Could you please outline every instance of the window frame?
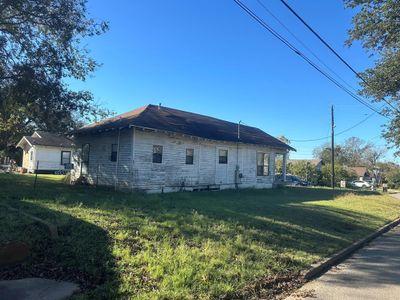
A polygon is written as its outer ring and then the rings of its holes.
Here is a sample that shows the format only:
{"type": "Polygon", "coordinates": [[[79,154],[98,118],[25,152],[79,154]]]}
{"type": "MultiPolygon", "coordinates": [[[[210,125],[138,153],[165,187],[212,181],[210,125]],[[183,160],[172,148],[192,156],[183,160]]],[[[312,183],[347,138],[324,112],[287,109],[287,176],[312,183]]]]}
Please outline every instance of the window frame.
{"type": "Polygon", "coordinates": [[[221,164],[227,165],[228,163],[228,159],[229,153],[228,149],[218,149],[218,163],[221,164]],[[221,156],[221,151],[224,151],[226,154],[226,156],[221,156]],[[223,160],[220,159],[224,157],[225,157],[227,158],[223,160]]]}
{"type": "Polygon", "coordinates": [[[67,151],[63,150],[61,152],[61,160],[60,165],[71,164],[71,151],[67,151]],[[64,158],[63,154],[66,153],[70,154],[69,155],[68,162],[64,162],[64,158]]]}
{"type": "Polygon", "coordinates": [[[81,160],[83,163],[89,163],[90,157],[90,147],[91,149],[90,143],[86,143],[82,144],[82,153],[81,151],[82,155],[81,160]],[[87,147],[87,151],[84,150],[86,150],[85,147],[87,147]],[[85,157],[85,152],[86,154],[87,157],[85,157]]]}
{"type": "Polygon", "coordinates": [[[163,160],[163,146],[161,145],[153,145],[152,162],[152,163],[157,164],[162,164],[163,160]],[[161,149],[161,153],[156,152],[154,151],[158,148],[161,149]],[[158,156],[159,158],[159,159],[157,158],[158,156]]]}
{"type": "Polygon", "coordinates": [[[110,161],[112,162],[116,162],[118,159],[118,144],[114,143],[112,144],[111,145],[111,150],[110,161]],[[114,150],[114,145],[117,148],[115,149],[114,150]]]}
{"type": "Polygon", "coordinates": [[[270,153],[258,151],[256,153],[256,175],[257,177],[261,177],[270,176],[270,160],[271,156],[270,153]],[[259,155],[262,155],[262,164],[259,164],[259,155]],[[261,173],[260,171],[261,169],[261,173]]]}
{"type": "Polygon", "coordinates": [[[194,165],[194,149],[192,148],[186,148],[186,153],[185,164],[188,165],[194,165]],[[191,150],[191,155],[188,155],[188,151],[190,152],[191,150]]]}

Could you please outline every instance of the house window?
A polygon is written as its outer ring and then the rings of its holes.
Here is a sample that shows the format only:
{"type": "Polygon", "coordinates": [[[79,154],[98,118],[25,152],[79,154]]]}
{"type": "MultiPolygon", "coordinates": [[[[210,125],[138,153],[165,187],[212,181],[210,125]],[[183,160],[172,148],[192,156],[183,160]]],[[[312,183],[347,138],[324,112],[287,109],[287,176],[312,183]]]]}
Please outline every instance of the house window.
{"type": "Polygon", "coordinates": [[[265,153],[257,152],[257,176],[268,176],[269,174],[269,155],[265,153]]]}
{"type": "Polygon", "coordinates": [[[226,150],[220,149],[219,152],[219,164],[227,164],[228,160],[228,150],[226,150]]]}
{"type": "Polygon", "coordinates": [[[116,162],[117,161],[118,149],[118,145],[116,144],[111,144],[111,160],[112,162],[116,162]]]}
{"type": "Polygon", "coordinates": [[[84,163],[88,163],[89,161],[90,148],[90,144],[87,143],[82,145],[82,162],[84,163]]]}
{"type": "Polygon", "coordinates": [[[89,166],[90,148],[90,144],[88,143],[82,145],[81,162],[81,166],[80,164],[81,170],[81,175],[88,175],[89,171],[89,166]]]}
{"type": "Polygon", "coordinates": [[[33,151],[30,151],[30,161],[33,161],[33,151]]]}
{"type": "Polygon", "coordinates": [[[194,149],[186,149],[186,164],[193,165],[194,159],[194,149]]]}
{"type": "Polygon", "coordinates": [[[153,148],[153,163],[162,163],[163,146],[158,145],[154,145],[153,148]]]}
{"type": "Polygon", "coordinates": [[[61,165],[70,164],[71,162],[71,151],[61,151],[61,165]]]}

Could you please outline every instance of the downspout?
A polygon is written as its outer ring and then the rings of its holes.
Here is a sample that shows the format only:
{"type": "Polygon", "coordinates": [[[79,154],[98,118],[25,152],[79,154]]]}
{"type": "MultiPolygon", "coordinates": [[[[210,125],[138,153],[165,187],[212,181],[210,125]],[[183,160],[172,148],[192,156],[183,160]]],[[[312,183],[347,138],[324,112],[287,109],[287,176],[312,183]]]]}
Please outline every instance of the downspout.
{"type": "Polygon", "coordinates": [[[240,125],[242,121],[240,121],[238,122],[237,131],[237,139],[236,148],[237,152],[236,154],[237,162],[235,172],[235,188],[238,189],[239,179],[239,150],[240,132],[240,125]]]}
{"type": "Polygon", "coordinates": [[[133,192],[135,181],[135,173],[134,169],[135,165],[135,157],[136,139],[136,134],[135,127],[132,127],[133,130],[132,135],[132,158],[131,156],[132,162],[132,182],[131,187],[133,192]]]}
{"type": "Polygon", "coordinates": [[[117,158],[115,170],[115,190],[117,190],[118,178],[118,170],[120,154],[120,136],[121,128],[118,129],[118,134],[117,151],[117,158]]]}

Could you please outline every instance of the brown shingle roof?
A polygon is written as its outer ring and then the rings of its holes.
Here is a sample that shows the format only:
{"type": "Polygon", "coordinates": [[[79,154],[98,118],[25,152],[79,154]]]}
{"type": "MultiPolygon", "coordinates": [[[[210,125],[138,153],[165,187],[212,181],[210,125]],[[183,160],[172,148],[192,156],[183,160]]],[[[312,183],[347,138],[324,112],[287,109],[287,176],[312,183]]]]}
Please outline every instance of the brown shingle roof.
{"type": "MultiPolygon", "coordinates": [[[[207,116],[166,107],[153,105],[148,105],[123,114],[95,123],[85,126],[76,131],[75,134],[79,134],[92,133],[133,126],[178,133],[213,140],[232,142],[238,142],[237,134],[238,124],[207,116]]],[[[295,150],[295,149],[257,128],[243,125],[240,125],[240,143],[265,145],[280,148],[295,150]]]]}
{"type": "Polygon", "coordinates": [[[367,167],[363,166],[358,166],[354,167],[347,167],[352,171],[356,174],[356,175],[360,177],[364,177],[367,173],[368,175],[368,171],[367,167]]]}
{"type": "Polygon", "coordinates": [[[73,142],[69,139],[61,135],[53,133],[51,133],[43,131],[36,131],[37,136],[24,136],[29,142],[30,144],[35,145],[47,146],[60,147],[66,147],[71,148],[74,146],[73,142]]]}

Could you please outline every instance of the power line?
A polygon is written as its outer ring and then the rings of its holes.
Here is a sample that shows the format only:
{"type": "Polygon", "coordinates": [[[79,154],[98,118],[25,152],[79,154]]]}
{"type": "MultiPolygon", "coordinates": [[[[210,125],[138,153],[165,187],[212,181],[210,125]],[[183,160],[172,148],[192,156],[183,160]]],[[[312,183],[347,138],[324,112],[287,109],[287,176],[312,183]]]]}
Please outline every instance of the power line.
{"type": "Polygon", "coordinates": [[[278,39],[294,52],[319,72],[344,91],[357,101],[370,109],[383,116],[387,118],[387,116],[378,111],[371,105],[350,91],[336,80],[332,76],[328,74],[317,65],[287,40],[272,28],[262,19],[258,16],[249,8],[238,0],[234,0],[236,4],[240,7],[264,28],[269,31],[272,35],[278,39]]]}
{"type": "MultiPolygon", "coordinates": [[[[335,137],[342,134],[347,132],[351,130],[365,122],[375,114],[375,112],[372,113],[368,115],[368,116],[350,127],[339,132],[334,135],[335,137]]],[[[323,137],[314,139],[298,140],[289,140],[293,142],[311,142],[323,140],[328,138],[331,136],[327,136],[323,137]]]]}
{"type": "Polygon", "coordinates": [[[261,0],[257,0],[260,6],[278,22],[291,36],[307,50],[324,66],[339,79],[348,87],[354,91],[357,92],[357,90],[348,83],[338,74],[333,70],[319,57],[299,38],[275,15],[273,14],[261,0]]]}
{"type": "MultiPolygon", "coordinates": [[[[368,86],[370,86],[368,82],[361,76],[361,74],[354,69],[338,52],[333,49],[333,47],[328,44],[321,36],[321,35],[316,32],[299,14],[284,0],[280,0],[282,4],[306,26],[330,51],[343,63],[360,79],[368,86]]],[[[399,112],[400,111],[396,108],[388,101],[384,98],[380,98],[386,103],[397,112],[399,112]]]]}

